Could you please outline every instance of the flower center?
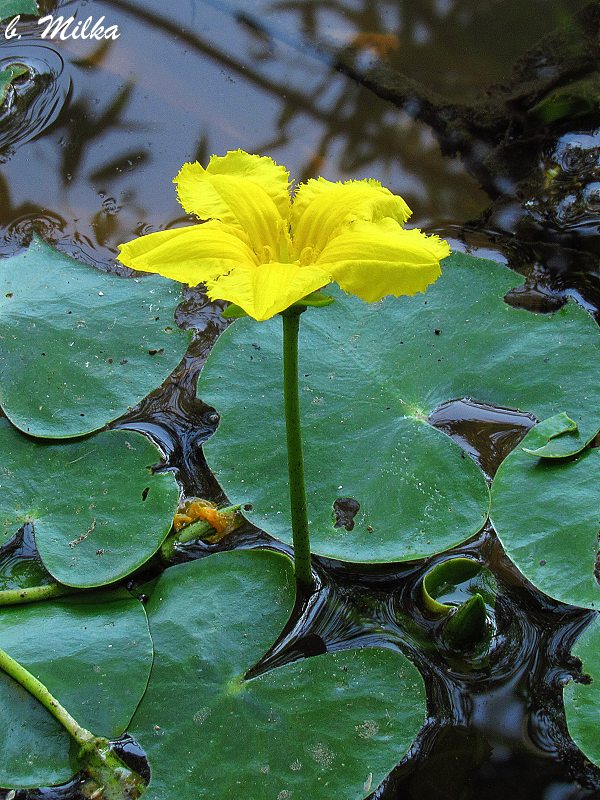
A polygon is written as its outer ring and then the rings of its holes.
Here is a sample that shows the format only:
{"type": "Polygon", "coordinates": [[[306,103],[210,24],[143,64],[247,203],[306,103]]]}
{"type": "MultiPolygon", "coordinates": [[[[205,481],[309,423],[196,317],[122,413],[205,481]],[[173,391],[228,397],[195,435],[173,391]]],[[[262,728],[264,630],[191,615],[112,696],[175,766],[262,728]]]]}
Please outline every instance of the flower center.
{"type": "Polygon", "coordinates": [[[278,261],[282,263],[290,263],[290,252],[292,249],[292,243],[287,225],[280,223],[279,229],[278,246],[278,261]]]}
{"type": "Polygon", "coordinates": [[[302,266],[306,266],[310,264],[314,263],[316,256],[315,249],[311,246],[305,246],[302,250],[300,254],[299,261],[302,266]]]}

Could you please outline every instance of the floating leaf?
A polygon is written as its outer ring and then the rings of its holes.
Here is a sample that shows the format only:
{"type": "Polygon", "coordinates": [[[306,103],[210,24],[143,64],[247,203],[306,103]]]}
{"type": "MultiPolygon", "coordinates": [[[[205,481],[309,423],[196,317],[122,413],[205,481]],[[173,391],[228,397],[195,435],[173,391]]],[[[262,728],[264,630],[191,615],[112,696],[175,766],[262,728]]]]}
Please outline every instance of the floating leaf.
{"type": "Polygon", "coordinates": [[[29,73],[29,68],[22,64],[15,63],[10,65],[4,69],[0,71],[0,105],[5,101],[10,87],[15,80],[29,73]]]}
{"type": "Polygon", "coordinates": [[[577,431],[577,424],[572,420],[563,412],[556,415],[544,421],[544,425],[543,429],[538,429],[539,433],[543,430],[543,438],[544,440],[542,445],[533,449],[523,446],[524,452],[537,457],[544,457],[549,448],[553,446],[553,440],[567,432],[577,431]]]}
{"type": "MultiPolygon", "coordinates": [[[[122,592],[102,595],[93,594],[27,606],[4,608],[0,617],[0,635],[3,649],[41,680],[61,704],[87,729],[111,739],[119,737],[126,729],[146,686],[152,660],[152,645],[143,608],[139,602],[122,592]]],[[[80,767],[76,747],[62,727],[36,700],[10,678],[0,671],[0,720],[3,756],[0,765],[0,786],[31,787],[66,782],[80,767]]]]}
{"type": "Polygon", "coordinates": [[[38,12],[37,3],[33,0],[0,0],[0,21],[14,17],[21,14],[26,15],[32,15],[37,16],[38,12]]]}
{"type": "MultiPolygon", "coordinates": [[[[427,416],[442,402],[463,397],[546,416],[563,407],[578,427],[554,439],[547,456],[580,450],[600,428],[596,366],[600,360],[600,339],[592,316],[571,302],[552,315],[537,315],[505,304],[502,297],[522,279],[501,265],[456,253],[444,262],[444,276],[423,295],[367,304],[332,290],[337,302],[324,310],[308,310],[302,317],[300,329],[300,384],[309,512],[314,552],[353,561],[384,561],[419,558],[451,547],[479,530],[487,513],[487,494],[481,473],[451,439],[426,423],[427,416]],[[339,498],[351,498],[360,505],[352,531],[334,527],[333,506],[339,498]]],[[[204,447],[209,463],[232,503],[254,506],[247,518],[268,532],[290,543],[285,435],[283,411],[281,321],[277,318],[261,324],[239,319],[220,336],[200,378],[198,394],[222,414],[219,429],[204,447]]]]}
{"type": "Polygon", "coordinates": [[[257,800],[278,798],[364,798],[383,779],[410,745],[425,719],[424,684],[415,667],[401,654],[387,650],[365,649],[322,655],[286,665],[246,681],[242,677],[279,635],[294,601],[294,578],[288,558],[268,551],[234,551],[168,569],[156,584],[147,609],[156,654],[148,688],[130,729],[148,755],[152,775],[146,800],[197,800],[202,797],[224,800],[242,795],[257,800]]]}
{"type": "Polygon", "coordinates": [[[564,702],[568,728],[572,738],[590,761],[600,768],[600,738],[598,734],[600,726],[600,617],[597,613],[594,619],[579,638],[573,650],[573,654],[582,660],[582,670],[592,681],[587,683],[571,682],[564,688],[564,702]]]}
{"type": "Polygon", "coordinates": [[[120,416],[163,382],[184,356],[191,334],[178,329],[173,319],[174,309],[181,298],[173,283],[157,277],[126,279],[85,266],[35,238],[28,251],[0,262],[0,405],[13,424],[33,436],[58,438],[76,436],[94,431],[120,416]]]}
{"type": "Polygon", "coordinates": [[[476,594],[482,597],[493,607],[497,586],[494,576],[490,571],[477,561],[471,558],[459,557],[445,560],[437,564],[428,571],[423,578],[422,589],[424,603],[427,610],[437,615],[448,615],[458,606],[470,600],[476,594]]]}
{"type": "Polygon", "coordinates": [[[556,430],[557,420],[556,415],[532,428],[522,442],[501,464],[492,485],[491,519],[507,553],[524,575],[536,586],[550,596],[567,603],[592,608],[600,608],[600,584],[596,576],[600,522],[599,503],[600,469],[600,451],[595,448],[586,449],[573,459],[557,460],[540,459],[530,454],[544,447],[556,430]]]}
{"type": "Polygon", "coordinates": [[[172,473],[152,474],[151,469],[160,459],[159,451],[142,434],[121,430],[106,431],[80,441],[54,443],[32,440],[18,432],[4,419],[0,419],[0,531],[11,536],[24,523],[33,522],[37,547],[45,567],[60,582],[71,586],[92,587],[119,580],[140,566],[156,552],[169,530],[178,501],[179,491],[172,473]]]}
{"type": "Polygon", "coordinates": [[[456,609],[455,613],[446,619],[442,631],[443,640],[455,651],[470,651],[479,646],[489,643],[491,632],[485,602],[482,596],[476,593],[456,609]]]}
{"type": "Polygon", "coordinates": [[[424,576],[422,584],[422,592],[425,608],[432,614],[445,617],[441,629],[442,642],[452,651],[471,651],[478,645],[484,645],[490,640],[492,629],[487,613],[493,614],[497,590],[497,583],[492,573],[480,563],[470,558],[460,557],[445,560],[432,567],[424,576]]]}

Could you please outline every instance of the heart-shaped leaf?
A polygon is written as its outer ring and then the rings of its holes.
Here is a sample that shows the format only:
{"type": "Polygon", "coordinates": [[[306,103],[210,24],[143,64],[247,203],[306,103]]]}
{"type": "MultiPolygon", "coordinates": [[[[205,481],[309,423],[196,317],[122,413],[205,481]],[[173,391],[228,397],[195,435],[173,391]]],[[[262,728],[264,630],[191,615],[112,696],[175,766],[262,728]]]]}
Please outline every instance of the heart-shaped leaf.
{"type": "Polygon", "coordinates": [[[25,523],[33,523],[37,547],[45,567],[60,583],[80,587],[95,587],[118,580],[134,571],[155,553],[170,529],[179,498],[179,489],[172,473],[152,474],[151,467],[159,461],[160,455],[152,443],[139,433],[121,430],[106,431],[82,440],[54,443],[29,439],[14,428],[4,419],[0,419],[0,531],[10,536],[25,523]]]}
{"type": "MultiPolygon", "coordinates": [[[[123,592],[102,595],[92,594],[49,602],[3,609],[0,618],[0,637],[3,649],[42,681],[54,696],[84,727],[98,735],[115,739],[124,732],[146,687],[152,659],[152,645],[143,608],[139,602],[123,592]]],[[[18,787],[51,785],[64,782],[80,769],[76,747],[66,732],[42,705],[4,673],[0,672],[0,728],[2,732],[2,758],[0,762],[0,785],[18,787]]]]}
{"type": "MultiPolygon", "coordinates": [[[[600,339],[595,321],[573,302],[551,315],[534,314],[505,304],[503,295],[521,279],[504,266],[457,253],[444,262],[444,276],[423,295],[367,304],[336,291],[333,306],[303,313],[300,328],[301,408],[305,446],[307,488],[313,551],[323,555],[353,561],[386,561],[418,558],[449,548],[480,529],[487,512],[487,493],[481,472],[449,438],[426,423],[427,416],[443,402],[463,397],[546,416],[563,407],[578,427],[553,439],[543,454],[547,456],[580,450],[600,428],[599,396],[594,367],[600,362],[600,339]],[[349,498],[359,507],[351,526],[335,527],[334,504],[349,498]]],[[[232,503],[254,506],[247,518],[268,532],[290,543],[285,435],[283,412],[281,321],[277,317],[260,325],[245,319],[236,321],[219,338],[201,376],[197,393],[221,413],[220,427],[204,448],[208,461],[232,503]]]]}
{"type": "Polygon", "coordinates": [[[294,579],[288,558],[268,551],[233,551],[166,570],[156,585],[147,609],[156,654],[148,688],[130,729],[148,755],[152,775],[146,800],[224,800],[242,795],[257,800],[280,798],[362,798],[370,793],[401,758],[426,718],[424,684],[415,667],[400,653],[375,648],[321,655],[284,666],[245,681],[243,675],[277,638],[293,604],[294,579]]]}
{"type": "Polygon", "coordinates": [[[190,340],[190,333],[178,329],[173,318],[174,310],[181,297],[174,283],[157,277],[126,279],[85,266],[35,238],[28,251],[0,262],[0,405],[13,424],[33,436],[58,438],[77,436],[94,431],[120,416],[163,382],[182,359],[190,340]]]}
{"type": "Polygon", "coordinates": [[[569,732],[577,745],[596,766],[600,767],[600,738],[598,734],[600,730],[600,615],[596,614],[594,619],[579,638],[573,650],[573,654],[581,659],[583,672],[588,678],[587,683],[571,682],[564,688],[564,702],[569,732]]]}
{"type": "Polygon", "coordinates": [[[575,457],[567,460],[538,458],[535,454],[552,438],[559,424],[568,425],[562,413],[542,422],[529,431],[519,447],[512,451],[497,471],[492,487],[491,519],[507,553],[524,575],[536,586],[550,596],[567,603],[596,609],[600,608],[600,584],[596,575],[600,524],[599,501],[600,471],[600,451],[596,448],[588,448],[575,457]]]}

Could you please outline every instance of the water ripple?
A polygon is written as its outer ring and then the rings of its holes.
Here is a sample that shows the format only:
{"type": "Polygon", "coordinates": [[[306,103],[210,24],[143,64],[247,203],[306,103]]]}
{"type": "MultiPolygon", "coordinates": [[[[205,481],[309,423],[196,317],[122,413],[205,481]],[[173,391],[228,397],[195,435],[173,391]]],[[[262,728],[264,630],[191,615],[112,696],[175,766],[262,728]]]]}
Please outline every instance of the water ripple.
{"type": "Polygon", "coordinates": [[[43,42],[29,42],[25,44],[8,42],[3,47],[0,62],[0,71],[15,63],[25,65],[29,70],[29,75],[19,79],[10,89],[5,102],[0,110],[0,163],[5,163],[12,155],[17,147],[33,139],[56,121],[71,91],[71,81],[62,58],[53,48],[43,42]]]}

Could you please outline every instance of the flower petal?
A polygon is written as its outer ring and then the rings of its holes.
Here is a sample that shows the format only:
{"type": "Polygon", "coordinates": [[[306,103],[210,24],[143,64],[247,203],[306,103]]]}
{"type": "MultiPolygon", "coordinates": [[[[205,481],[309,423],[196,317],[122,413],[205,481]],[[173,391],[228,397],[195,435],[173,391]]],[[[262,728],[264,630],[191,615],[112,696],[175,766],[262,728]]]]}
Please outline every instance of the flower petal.
{"type": "Polygon", "coordinates": [[[340,232],[342,228],[358,220],[373,222],[389,217],[402,225],[412,213],[402,198],[393,194],[376,180],[369,179],[334,183],[322,178],[311,179],[306,183],[299,186],[293,203],[291,216],[294,245],[299,255],[305,247],[313,247],[316,256],[324,248],[329,240],[340,232]]]}
{"type": "Polygon", "coordinates": [[[288,220],[291,208],[289,171],[282,165],[278,165],[271,157],[250,154],[240,149],[235,151],[230,151],[223,157],[212,155],[206,170],[212,174],[223,174],[246,178],[261,187],[271,198],[275,204],[281,217],[288,220]]]}
{"type": "Polygon", "coordinates": [[[412,295],[423,291],[441,275],[439,261],[451,253],[447,243],[436,236],[427,236],[417,229],[405,230],[392,220],[386,219],[377,224],[357,223],[330,241],[316,261],[316,265],[328,269],[344,291],[354,294],[367,302],[374,302],[389,294],[397,296],[412,295]]]}
{"type": "Polygon", "coordinates": [[[230,228],[217,221],[152,233],[121,245],[118,260],[126,266],[137,270],[151,272],[191,285],[195,285],[222,274],[241,264],[246,264],[254,267],[258,262],[250,247],[244,242],[235,228],[230,228]]]}
{"type": "Polygon", "coordinates": [[[230,152],[224,157],[212,156],[205,170],[198,162],[184,165],[174,180],[179,200],[186,212],[195,214],[201,219],[216,219],[239,228],[247,234],[255,252],[260,255],[265,247],[271,248],[271,256],[276,253],[282,231],[287,231],[290,208],[289,187],[289,175],[285,168],[276,164],[272,159],[249,154],[239,150],[230,152]]]}
{"type": "Polygon", "coordinates": [[[207,291],[210,299],[223,299],[235,303],[244,309],[248,315],[259,321],[265,320],[284,310],[300,299],[330,282],[330,276],[326,269],[310,266],[301,266],[296,263],[287,263],[272,262],[253,267],[245,264],[234,269],[228,274],[207,282],[207,291]]]}

